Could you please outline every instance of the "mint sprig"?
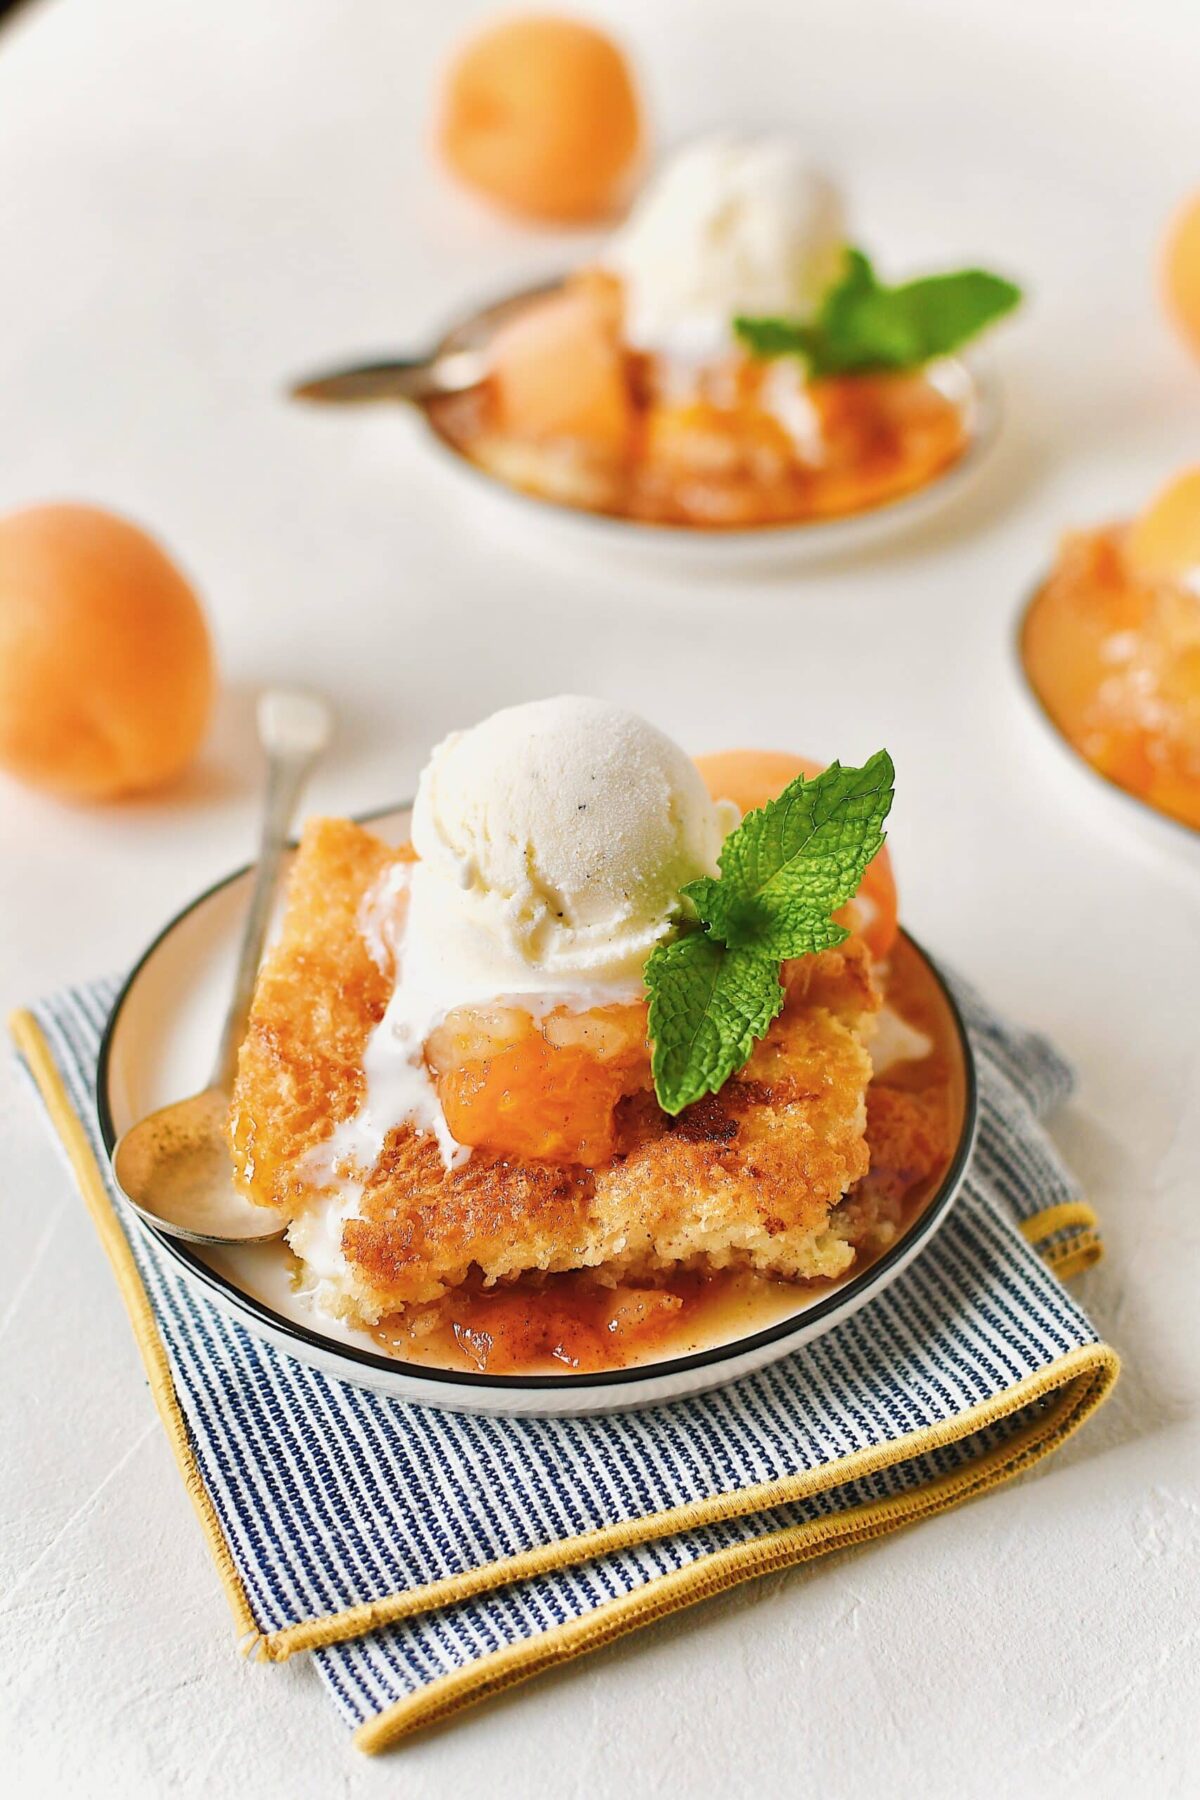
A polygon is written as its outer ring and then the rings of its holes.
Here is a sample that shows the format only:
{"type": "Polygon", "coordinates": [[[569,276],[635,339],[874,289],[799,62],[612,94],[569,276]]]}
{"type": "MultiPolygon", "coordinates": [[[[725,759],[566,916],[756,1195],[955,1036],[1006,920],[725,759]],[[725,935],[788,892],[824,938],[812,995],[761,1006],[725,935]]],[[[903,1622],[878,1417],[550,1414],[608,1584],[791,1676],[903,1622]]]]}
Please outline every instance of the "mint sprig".
{"type": "Polygon", "coordinates": [[[677,939],[655,948],[646,965],[653,1080],[660,1106],[671,1115],[719,1088],[742,1066],[783,1006],[779,962],[836,945],[849,935],[830,915],[855,895],[867,866],[884,842],[883,826],[894,797],[894,767],[887,751],[880,751],[859,769],[835,763],[814,779],[796,778],[777,799],[749,814],[726,840],[719,860],[719,878],[703,877],[682,890],[694,913],[677,939]]]}
{"type": "Polygon", "coordinates": [[[775,318],[737,317],[734,331],[753,356],[767,359],[789,354],[803,357],[813,378],[913,369],[956,349],[1019,304],[1022,291],[1008,280],[983,270],[970,269],[923,278],[892,287],[880,282],[868,257],[860,250],[848,249],[843,276],[828,290],[812,322],[775,318]]]}
{"type": "Polygon", "coordinates": [[[707,1092],[718,1090],[734,1070],[742,1066],[781,1008],[784,996],[779,977],[779,960],[751,948],[731,948],[706,932],[694,931],[654,950],[647,964],[646,977],[649,993],[649,1027],[653,1045],[652,1072],[659,1104],[672,1115],[707,1092]]]}

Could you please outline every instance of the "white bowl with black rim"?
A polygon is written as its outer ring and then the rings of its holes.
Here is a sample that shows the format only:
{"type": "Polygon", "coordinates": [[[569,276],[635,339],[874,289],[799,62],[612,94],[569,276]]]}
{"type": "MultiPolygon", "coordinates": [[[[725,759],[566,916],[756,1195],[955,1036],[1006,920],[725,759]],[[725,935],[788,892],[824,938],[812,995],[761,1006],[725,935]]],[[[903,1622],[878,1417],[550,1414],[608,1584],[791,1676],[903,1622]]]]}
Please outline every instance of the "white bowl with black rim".
{"type": "MultiPolygon", "coordinates": [[[[874,1261],[837,1282],[795,1287],[779,1283],[762,1327],[716,1338],[679,1354],[601,1371],[510,1375],[442,1368],[385,1354],[368,1334],[318,1314],[294,1286],[291,1258],[281,1242],[229,1251],[209,1249],[170,1238],[144,1221],[119,1198],[126,1222],[152,1239],[157,1251],[195,1291],[277,1350],[337,1377],[403,1400],[459,1411],[499,1414],[582,1414],[658,1404],[733,1381],[793,1352],[855,1313],[899,1276],[943,1225],[964,1183],[976,1132],[977,1100],[972,1051],[955,1001],[932,960],[909,939],[941,996],[958,1063],[956,1086],[961,1099],[956,1142],[948,1166],[915,1207],[897,1240],[874,1261]]],[[[104,1034],[98,1063],[96,1101],[101,1134],[109,1154],[121,1132],[148,1111],[194,1089],[209,1063],[228,991],[252,873],[243,868],[205,891],[174,917],[143,953],[114,1001],[104,1034]]],[[[402,806],[362,821],[389,843],[402,843],[409,835],[410,809],[402,806]]]]}
{"type": "Polygon", "coordinates": [[[1039,739],[1063,772],[1074,771],[1081,797],[1091,806],[1098,825],[1106,816],[1132,829],[1144,845],[1176,859],[1184,866],[1200,872],[1200,829],[1158,808],[1096,767],[1063,732],[1033,681],[1026,663],[1024,643],[1028,619],[1047,581],[1045,577],[1031,589],[1018,614],[1010,643],[1010,653],[1026,715],[1039,739]]]}

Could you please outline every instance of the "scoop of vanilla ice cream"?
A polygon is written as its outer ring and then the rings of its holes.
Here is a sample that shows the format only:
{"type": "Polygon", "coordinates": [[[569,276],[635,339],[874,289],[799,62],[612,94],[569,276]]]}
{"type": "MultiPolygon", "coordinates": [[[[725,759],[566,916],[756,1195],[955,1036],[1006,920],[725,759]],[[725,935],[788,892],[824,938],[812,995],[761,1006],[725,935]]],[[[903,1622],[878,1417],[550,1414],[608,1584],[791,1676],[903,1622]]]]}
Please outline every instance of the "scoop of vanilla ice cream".
{"type": "Polygon", "coordinates": [[[364,1086],[357,1111],[308,1154],[308,1176],[336,1197],[292,1224],[289,1238],[306,1266],[319,1304],[333,1306],[347,1279],[340,1234],[345,1221],[359,1215],[362,1173],[373,1168],[393,1127],[405,1119],[436,1138],[447,1167],[459,1166],[471,1152],[454,1140],[423,1056],[430,1035],[455,1008],[512,1001],[536,1016],[561,1005],[576,1011],[642,997],[645,957],[670,927],[683,884],[716,868],[722,840],[739,815],[729,803],[713,804],[695,767],[678,747],[638,716],[600,700],[562,697],[505,709],[437,746],[421,776],[411,824],[418,861],[391,864],[360,905],[358,922],[368,953],[393,980],[392,996],[363,1053],[364,1086]]]}
{"type": "Polygon", "coordinates": [[[682,885],[701,874],[715,872],[729,811],[713,804],[693,763],[670,739],[636,715],[603,700],[565,696],[504,709],[465,732],[454,733],[435,749],[420,779],[413,815],[413,843],[420,859],[413,872],[407,937],[417,965],[449,951],[472,969],[471,989],[491,978],[493,994],[580,979],[585,983],[639,979],[646,955],[669,928],[682,885]]]}
{"type": "Polygon", "coordinates": [[[600,258],[602,266],[621,279],[626,296],[625,334],[637,348],[690,361],[714,360],[733,346],[732,320],[739,314],[808,317],[839,273],[848,237],[840,192],[830,178],[809,164],[798,147],[787,139],[720,137],[698,141],[679,152],[652,183],[600,258]]]}

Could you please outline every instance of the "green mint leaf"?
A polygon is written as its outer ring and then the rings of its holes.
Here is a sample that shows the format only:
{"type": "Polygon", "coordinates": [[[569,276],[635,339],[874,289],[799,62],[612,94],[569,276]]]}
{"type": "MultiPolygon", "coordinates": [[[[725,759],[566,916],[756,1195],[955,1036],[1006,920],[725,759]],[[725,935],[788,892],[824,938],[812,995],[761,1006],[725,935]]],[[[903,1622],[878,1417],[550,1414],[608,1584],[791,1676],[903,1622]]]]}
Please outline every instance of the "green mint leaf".
{"type": "Polygon", "coordinates": [[[715,909],[719,904],[714,897],[720,883],[716,877],[700,877],[683,887],[681,893],[690,902],[697,918],[706,930],[709,926],[715,909]]]}
{"type": "Polygon", "coordinates": [[[683,890],[709,933],[734,949],[752,949],[780,960],[814,952],[842,942],[848,933],[829,916],[856,894],[866,868],[884,841],[882,828],[894,797],[894,766],[883,749],[860,768],[845,768],[836,762],[814,779],[797,778],[778,798],[748,815],[726,840],[719,861],[720,879],[702,878],[683,890]]]}
{"type": "Polygon", "coordinates": [[[890,287],[880,283],[868,258],[859,250],[849,249],[843,274],[826,294],[812,323],[773,319],[735,319],[734,330],[753,356],[766,357],[796,353],[804,358],[813,377],[912,369],[954,350],[1014,308],[1022,297],[1016,285],[987,271],[972,269],[933,276],[890,287]]]}
{"type": "Polygon", "coordinates": [[[660,1106],[671,1115],[721,1087],[743,1065],[784,1004],[779,963],[841,943],[848,934],[830,915],[857,892],[866,868],[884,841],[882,828],[893,800],[894,767],[883,749],[860,768],[845,768],[836,762],[814,779],[797,778],[774,800],[747,815],[725,841],[719,861],[719,877],[700,877],[681,890],[697,920],[672,942],[657,946],[646,963],[653,1080],[660,1106]]]}
{"type": "Polygon", "coordinates": [[[819,354],[820,346],[814,329],[800,322],[782,318],[737,316],[733,322],[735,334],[752,356],[764,360],[790,354],[798,355],[810,361],[819,354]]]}
{"type": "Polygon", "coordinates": [[[718,1091],[735,1071],[744,1065],[754,1045],[780,1011],[784,997],[779,978],[779,959],[755,949],[731,948],[702,932],[694,932],[654,948],[644,973],[649,994],[649,1030],[652,1043],[652,1074],[659,1105],[673,1115],[708,1093],[718,1091]]]}

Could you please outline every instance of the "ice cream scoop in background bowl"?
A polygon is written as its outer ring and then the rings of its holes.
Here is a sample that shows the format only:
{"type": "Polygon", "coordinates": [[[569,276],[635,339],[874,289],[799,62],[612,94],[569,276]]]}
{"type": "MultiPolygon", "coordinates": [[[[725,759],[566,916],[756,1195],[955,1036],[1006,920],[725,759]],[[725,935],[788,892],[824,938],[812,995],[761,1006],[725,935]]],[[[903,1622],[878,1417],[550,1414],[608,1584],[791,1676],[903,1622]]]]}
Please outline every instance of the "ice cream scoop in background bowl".
{"type": "Polygon", "coordinates": [[[625,338],[632,349],[669,358],[682,368],[717,361],[734,349],[730,322],[739,315],[775,317],[811,314],[839,273],[850,233],[841,192],[834,180],[787,138],[746,138],[725,134],[688,144],[670,160],[599,256],[600,265],[621,280],[626,298],[625,338]]]}
{"type": "MultiPolygon", "coordinates": [[[[624,297],[623,340],[630,349],[652,355],[687,387],[707,365],[735,353],[734,317],[807,317],[838,274],[849,236],[837,185],[786,139],[720,136],[689,145],[668,163],[597,258],[596,268],[619,280],[624,297]]],[[[967,446],[941,473],[916,490],[856,514],[763,526],[707,527],[633,519],[556,500],[502,479],[468,457],[439,426],[429,403],[480,385],[491,371],[490,346],[499,333],[564,285],[560,277],[520,290],[464,316],[425,354],[412,358],[375,358],[320,373],[294,384],[293,397],[329,404],[353,405],[382,401],[411,403],[420,415],[420,441],[467,494],[474,509],[484,501],[497,524],[535,540],[551,536],[584,550],[627,555],[652,565],[704,571],[775,566],[849,551],[942,510],[978,474],[999,428],[997,384],[980,366],[949,355],[928,366],[929,377],[953,402],[964,420],[967,446]]],[[[801,401],[779,411],[786,429],[795,433],[801,401]]]]}

